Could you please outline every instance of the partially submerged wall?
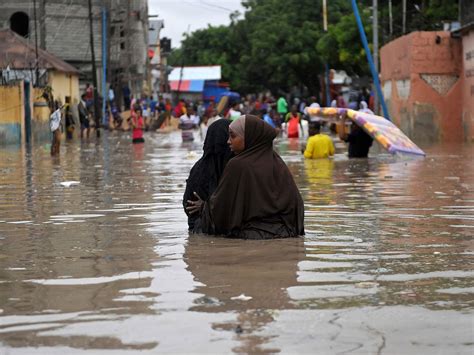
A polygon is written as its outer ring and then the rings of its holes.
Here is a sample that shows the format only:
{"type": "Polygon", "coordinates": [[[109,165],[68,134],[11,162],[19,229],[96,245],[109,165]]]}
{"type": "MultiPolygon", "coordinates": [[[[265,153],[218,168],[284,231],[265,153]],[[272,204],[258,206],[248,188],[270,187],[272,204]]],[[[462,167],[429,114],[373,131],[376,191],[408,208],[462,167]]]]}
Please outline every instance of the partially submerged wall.
{"type": "Polygon", "coordinates": [[[474,141],[474,29],[472,29],[463,34],[462,40],[463,46],[463,102],[462,109],[463,107],[462,117],[463,127],[465,135],[465,139],[468,141],[474,141]]]}
{"type": "Polygon", "coordinates": [[[8,86],[0,86],[0,146],[3,146],[11,144],[17,144],[21,143],[21,140],[24,135],[24,129],[23,124],[24,120],[23,93],[23,83],[21,82],[16,85],[8,86]]]}
{"type": "Polygon", "coordinates": [[[384,92],[392,119],[406,134],[416,142],[450,141],[463,140],[464,132],[462,117],[462,50],[461,39],[451,38],[450,32],[414,32],[388,43],[381,49],[382,81],[384,92]]]}

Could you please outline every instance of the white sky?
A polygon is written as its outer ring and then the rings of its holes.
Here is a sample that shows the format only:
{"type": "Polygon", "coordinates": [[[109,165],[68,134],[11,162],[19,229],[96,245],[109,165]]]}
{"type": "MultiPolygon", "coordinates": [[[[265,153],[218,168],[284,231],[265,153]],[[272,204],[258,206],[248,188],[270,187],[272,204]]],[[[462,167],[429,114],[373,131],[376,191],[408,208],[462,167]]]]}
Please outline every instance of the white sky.
{"type": "Polygon", "coordinates": [[[190,27],[190,32],[203,28],[207,28],[209,24],[215,26],[230,23],[229,14],[238,9],[243,15],[244,9],[241,5],[241,0],[148,0],[150,15],[158,15],[158,19],[164,20],[164,29],[160,32],[160,37],[167,37],[172,39],[172,48],[179,47],[184,34],[190,27]]]}

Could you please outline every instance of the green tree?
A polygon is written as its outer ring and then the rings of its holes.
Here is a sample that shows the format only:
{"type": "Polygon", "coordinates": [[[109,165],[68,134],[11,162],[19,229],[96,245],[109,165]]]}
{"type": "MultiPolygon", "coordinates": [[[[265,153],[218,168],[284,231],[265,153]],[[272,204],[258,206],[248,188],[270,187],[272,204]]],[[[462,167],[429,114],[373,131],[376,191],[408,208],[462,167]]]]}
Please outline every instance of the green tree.
{"type": "MultiPolygon", "coordinates": [[[[223,80],[230,82],[233,89],[245,93],[268,89],[276,94],[280,91],[288,91],[293,87],[307,87],[311,94],[318,94],[320,89],[320,77],[324,69],[324,61],[328,62],[331,68],[343,69],[352,74],[365,75],[369,74],[364,51],[349,0],[328,0],[329,32],[324,32],[322,26],[322,0],[248,0],[242,2],[246,10],[241,20],[235,12],[230,15],[231,22],[229,26],[210,26],[205,29],[196,31],[185,37],[180,48],[173,51],[169,61],[173,66],[190,65],[208,65],[217,64],[222,66],[223,80]]],[[[407,1],[407,31],[439,29],[443,20],[455,20],[457,16],[457,1],[443,0],[418,0],[416,5],[411,1],[407,1]]],[[[401,35],[402,11],[402,0],[393,0],[393,32],[391,36],[388,30],[388,3],[379,1],[379,29],[381,44],[401,35]]],[[[370,0],[361,0],[358,4],[365,30],[369,41],[372,37],[370,0]]]]}

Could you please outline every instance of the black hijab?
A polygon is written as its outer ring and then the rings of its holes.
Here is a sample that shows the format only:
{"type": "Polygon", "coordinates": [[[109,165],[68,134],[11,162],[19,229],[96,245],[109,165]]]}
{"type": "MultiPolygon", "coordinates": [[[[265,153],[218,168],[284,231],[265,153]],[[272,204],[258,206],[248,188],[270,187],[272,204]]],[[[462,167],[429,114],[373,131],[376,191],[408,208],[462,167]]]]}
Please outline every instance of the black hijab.
{"type": "Polygon", "coordinates": [[[203,200],[207,200],[211,194],[215,191],[226,165],[229,160],[233,155],[229,148],[227,142],[229,135],[229,126],[231,122],[226,119],[219,119],[209,126],[204,143],[203,150],[203,156],[194,165],[191,170],[187,180],[186,187],[183,198],[183,204],[185,211],[189,218],[188,220],[189,228],[193,230],[195,219],[199,217],[196,215],[190,216],[186,210],[187,200],[197,200],[193,193],[196,192],[203,200]]]}
{"type": "Polygon", "coordinates": [[[276,136],[276,130],[257,117],[250,115],[245,115],[245,150],[233,158],[228,163],[216,190],[204,206],[202,216],[202,225],[204,233],[213,234],[221,234],[232,237],[248,237],[242,234],[244,229],[264,230],[275,237],[282,236],[290,237],[304,234],[304,204],[298,189],[288,168],[281,158],[273,149],[273,141],[276,136]]]}

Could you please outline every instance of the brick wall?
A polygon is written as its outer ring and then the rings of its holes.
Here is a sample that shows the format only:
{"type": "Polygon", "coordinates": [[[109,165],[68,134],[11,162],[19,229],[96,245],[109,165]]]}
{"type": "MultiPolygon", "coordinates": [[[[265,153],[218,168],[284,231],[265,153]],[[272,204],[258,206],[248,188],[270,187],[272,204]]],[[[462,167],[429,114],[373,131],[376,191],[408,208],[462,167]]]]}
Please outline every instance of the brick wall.
{"type": "Polygon", "coordinates": [[[463,139],[464,131],[462,123],[462,50],[461,39],[451,38],[450,32],[414,32],[388,43],[381,50],[381,72],[384,89],[390,112],[396,124],[415,141],[419,143],[437,141],[457,141],[463,139]]]}

